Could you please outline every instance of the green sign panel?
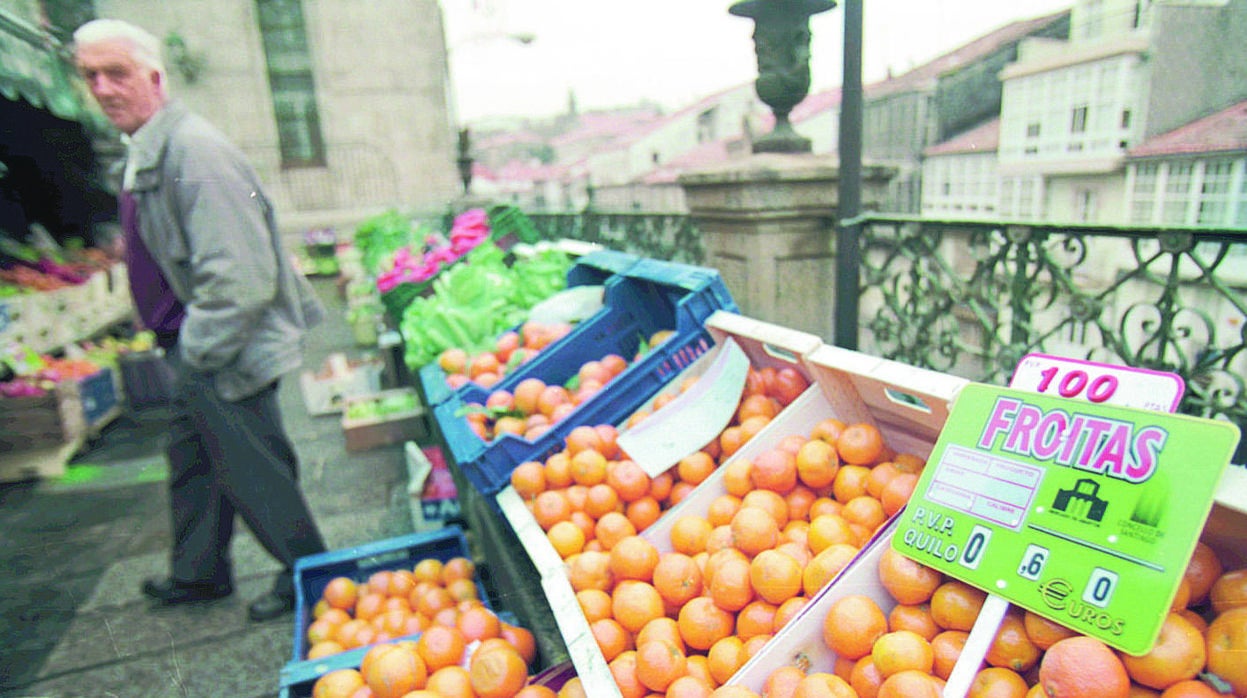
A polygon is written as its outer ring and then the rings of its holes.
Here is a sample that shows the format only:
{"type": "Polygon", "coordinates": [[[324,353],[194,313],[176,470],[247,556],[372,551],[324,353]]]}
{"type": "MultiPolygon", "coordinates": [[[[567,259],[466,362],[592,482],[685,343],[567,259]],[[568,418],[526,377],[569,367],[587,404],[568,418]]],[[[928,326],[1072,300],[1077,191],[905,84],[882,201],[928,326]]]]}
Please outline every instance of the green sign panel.
{"type": "Polygon", "coordinates": [[[972,384],[961,391],[893,538],[893,547],[905,555],[1130,654],[1144,654],[1152,648],[1212,504],[1214,491],[1239,439],[1238,427],[1226,422],[1043,396],[1027,391],[972,384]]]}

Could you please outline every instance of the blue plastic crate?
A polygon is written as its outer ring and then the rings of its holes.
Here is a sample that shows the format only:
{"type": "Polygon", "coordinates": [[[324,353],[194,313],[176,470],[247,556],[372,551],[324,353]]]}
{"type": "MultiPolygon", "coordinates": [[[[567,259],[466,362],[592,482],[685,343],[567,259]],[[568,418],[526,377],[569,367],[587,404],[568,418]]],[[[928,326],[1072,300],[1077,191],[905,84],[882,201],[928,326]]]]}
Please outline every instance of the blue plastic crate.
{"type": "Polygon", "coordinates": [[[570,287],[588,285],[601,285],[613,275],[624,273],[642,258],[632,254],[606,249],[601,249],[579,257],[568,271],[566,284],[570,287]]]}
{"type": "MultiPolygon", "coordinates": [[[[363,583],[373,572],[384,570],[412,569],[419,560],[434,558],[444,562],[455,557],[472,558],[465,535],[460,527],[451,525],[435,531],[412,534],[300,558],[293,569],[296,598],[292,660],[282,669],[283,686],[287,675],[293,680],[300,676],[324,674],[336,663],[354,660],[357,666],[367,648],[358,648],[322,659],[308,660],[304,658],[307,652],[306,631],[312,620],[312,609],[331,579],[342,575],[363,583]]],[[[485,589],[478,578],[477,583],[478,595],[486,605],[490,605],[485,589]]]]}
{"type": "MultiPolygon", "coordinates": [[[[602,285],[610,278],[631,268],[640,258],[631,254],[604,249],[595,251],[577,259],[567,273],[567,287],[602,285]]],[[[417,371],[418,388],[425,405],[430,408],[442,403],[454,392],[446,382],[446,372],[435,362],[430,362],[417,371]]]]}
{"type": "Polygon", "coordinates": [[[618,423],[640,407],[671,379],[715,345],[704,325],[705,319],[718,309],[736,311],[736,306],[717,272],[703,268],[644,259],[607,283],[604,308],[490,389],[469,384],[433,410],[451,456],[474,487],[489,500],[508,484],[511,471],[519,462],[542,459],[562,448],[565,437],[576,425],[618,423]],[[585,362],[613,353],[629,358],[636,354],[642,340],[665,328],[675,333],[644,356],[543,434],[532,440],[506,433],[487,444],[473,433],[461,412],[468,403],[484,403],[492,389],[511,389],[522,380],[535,376],[548,384],[565,384],[585,362]]]}

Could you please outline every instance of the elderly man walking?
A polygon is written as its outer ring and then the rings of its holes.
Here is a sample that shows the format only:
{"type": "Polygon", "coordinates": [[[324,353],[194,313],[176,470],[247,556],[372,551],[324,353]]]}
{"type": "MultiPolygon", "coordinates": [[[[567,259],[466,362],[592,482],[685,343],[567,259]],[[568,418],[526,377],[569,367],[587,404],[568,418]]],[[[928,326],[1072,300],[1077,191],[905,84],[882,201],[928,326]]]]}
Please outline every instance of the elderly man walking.
{"type": "Polygon", "coordinates": [[[237,513],[283,569],[269,592],[248,606],[251,620],[278,618],[294,608],[292,570],[296,558],[326,549],[297,481],[298,460],[283,426],[276,394],[280,376],[301,366],[303,333],[323,318],[323,311],[306,280],[293,271],[281,247],[273,213],[256,175],[239,149],[214,127],[169,96],[159,41],[145,30],[120,20],[100,19],[83,24],[73,35],[78,70],[106,116],[126,137],[129,148],[119,205],[132,293],[139,316],[165,350],[176,377],[168,451],[173,544],[170,577],[143,583],[142,591],[162,605],[219,599],[233,592],[229,546],[237,513]]]}

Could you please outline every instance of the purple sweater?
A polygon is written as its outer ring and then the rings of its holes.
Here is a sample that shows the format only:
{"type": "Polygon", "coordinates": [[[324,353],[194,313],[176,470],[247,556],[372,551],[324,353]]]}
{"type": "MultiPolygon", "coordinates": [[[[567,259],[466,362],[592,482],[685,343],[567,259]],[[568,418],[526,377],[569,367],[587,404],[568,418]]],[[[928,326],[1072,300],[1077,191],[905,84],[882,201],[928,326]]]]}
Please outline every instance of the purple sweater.
{"type": "Polygon", "coordinates": [[[119,217],[125,236],[125,257],[131,291],[139,317],[145,327],[155,332],[162,347],[168,348],[176,342],[177,334],[185,315],[183,304],[176,297],[156,262],[140,236],[137,215],[137,201],[130,191],[123,191],[119,198],[119,217]]]}

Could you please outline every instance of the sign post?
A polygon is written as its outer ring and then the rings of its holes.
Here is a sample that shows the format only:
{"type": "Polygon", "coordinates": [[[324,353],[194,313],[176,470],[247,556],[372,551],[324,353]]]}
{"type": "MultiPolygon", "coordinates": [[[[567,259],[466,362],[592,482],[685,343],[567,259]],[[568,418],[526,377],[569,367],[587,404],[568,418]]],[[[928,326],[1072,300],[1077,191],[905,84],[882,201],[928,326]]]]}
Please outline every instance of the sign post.
{"type": "Polygon", "coordinates": [[[1176,376],[1030,354],[1018,367],[1013,388],[971,384],[961,391],[898,526],[892,545],[898,552],[988,592],[988,599],[946,688],[945,696],[964,696],[980,662],[992,640],[1010,602],[1130,654],[1145,654],[1153,646],[1212,504],[1216,486],[1239,440],[1234,424],[1123,406],[1145,400],[1148,408],[1172,409],[1180,398],[1183,384],[1176,376]]]}

